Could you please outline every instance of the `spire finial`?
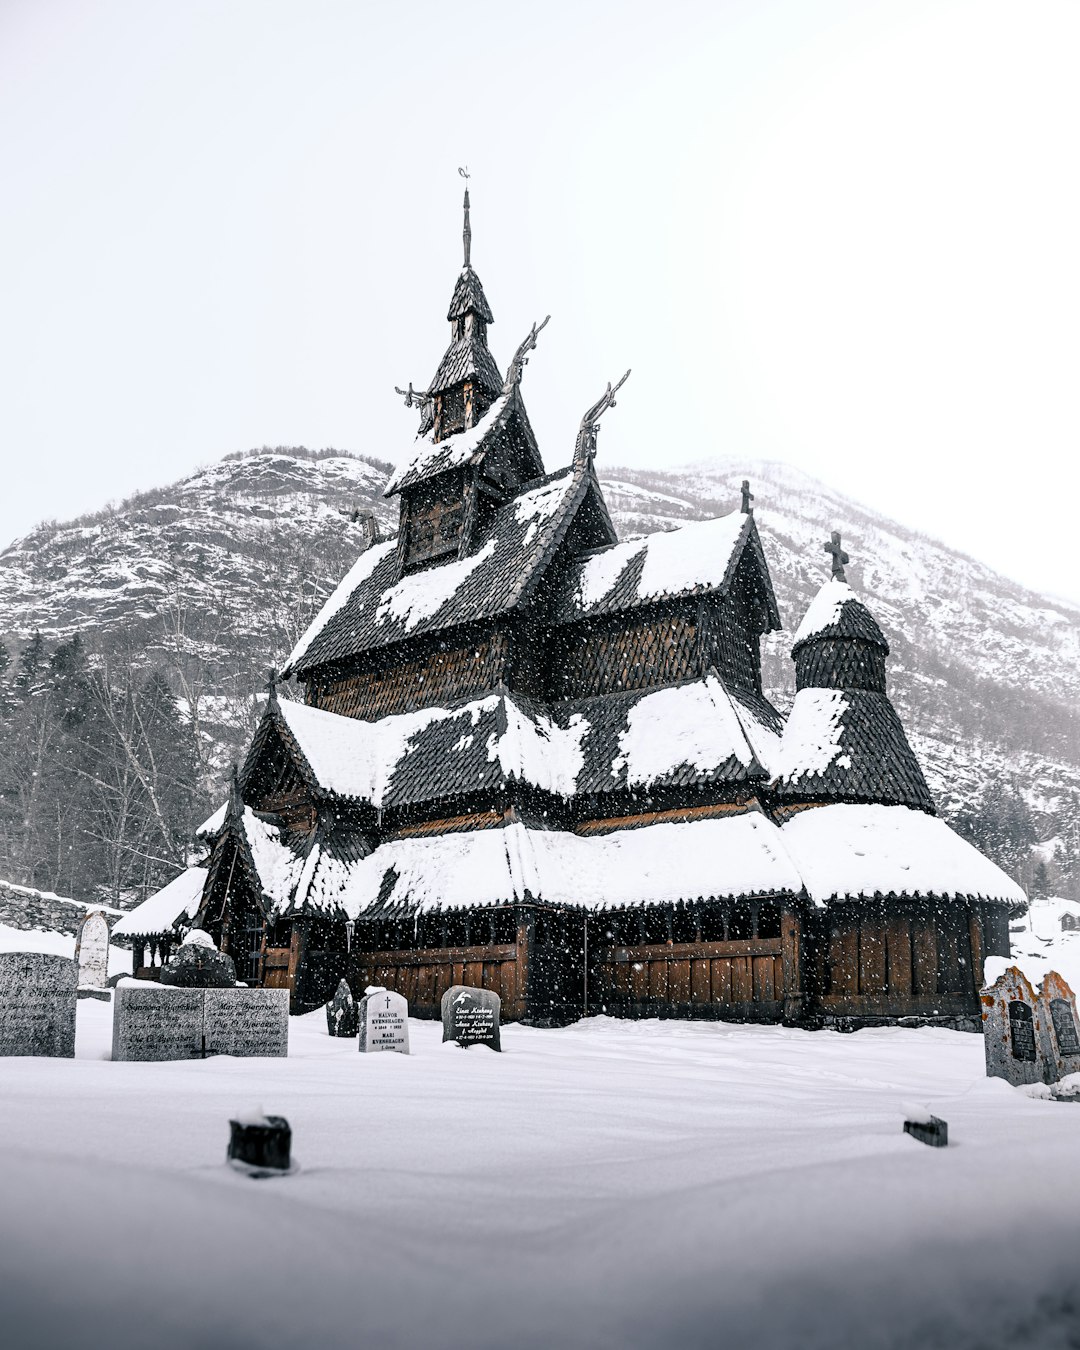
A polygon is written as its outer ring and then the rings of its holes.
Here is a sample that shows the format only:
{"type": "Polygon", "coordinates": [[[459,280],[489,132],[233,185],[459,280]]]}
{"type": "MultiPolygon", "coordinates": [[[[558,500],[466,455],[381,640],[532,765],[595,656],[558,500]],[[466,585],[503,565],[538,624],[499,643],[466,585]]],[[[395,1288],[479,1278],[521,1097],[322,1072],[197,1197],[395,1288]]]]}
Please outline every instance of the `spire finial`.
{"type": "Polygon", "coordinates": [[[471,176],[467,166],[458,168],[459,175],[466,180],[463,205],[464,213],[463,241],[464,249],[464,266],[467,268],[471,266],[471,243],[470,202],[468,184],[468,180],[471,176]]]}
{"type": "Polygon", "coordinates": [[[614,386],[609,382],[602,396],[586,412],[581,419],[575,447],[574,464],[586,462],[594,456],[596,451],[597,425],[600,417],[607,409],[615,406],[616,401],[614,396],[631,374],[629,368],[614,386]]]}
{"type": "Polygon", "coordinates": [[[849,554],[843,550],[841,543],[841,533],[833,530],[830,541],[824,545],[824,550],[831,555],[831,569],[833,578],[840,581],[846,581],[844,568],[850,561],[849,554]]]}
{"type": "Polygon", "coordinates": [[[753,515],[753,508],[751,504],[755,499],[755,495],[750,490],[750,484],[748,479],[743,479],[741,485],[741,510],[743,514],[753,515]]]}

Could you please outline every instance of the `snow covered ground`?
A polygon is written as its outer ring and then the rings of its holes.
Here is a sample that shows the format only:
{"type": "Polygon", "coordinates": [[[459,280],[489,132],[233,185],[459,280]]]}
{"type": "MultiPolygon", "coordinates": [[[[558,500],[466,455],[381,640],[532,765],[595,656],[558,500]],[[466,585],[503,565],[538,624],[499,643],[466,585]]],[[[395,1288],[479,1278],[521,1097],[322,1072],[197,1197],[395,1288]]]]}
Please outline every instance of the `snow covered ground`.
{"type": "Polygon", "coordinates": [[[797,1347],[801,1350],[1065,1348],[1080,1338],[1080,1112],[985,1079],[981,1038],[956,1032],[891,1028],[846,1035],[732,1025],[590,1020],[560,1031],[505,1027],[503,1054],[441,1045],[439,1025],[411,1023],[412,1056],[357,1054],[354,1042],[328,1038],[323,1013],[292,1020],[290,1058],[151,1064],[109,1062],[111,1006],[80,1002],[77,1060],[0,1059],[0,1310],[8,1346],[244,1350],[249,1347],[598,1348],[797,1347]],[[291,1120],[299,1174],[254,1182],[223,1165],[229,1114],[260,1105],[291,1120]],[[949,1122],[951,1147],[934,1151],[901,1134],[901,1102],[925,1104],[949,1122]]]}

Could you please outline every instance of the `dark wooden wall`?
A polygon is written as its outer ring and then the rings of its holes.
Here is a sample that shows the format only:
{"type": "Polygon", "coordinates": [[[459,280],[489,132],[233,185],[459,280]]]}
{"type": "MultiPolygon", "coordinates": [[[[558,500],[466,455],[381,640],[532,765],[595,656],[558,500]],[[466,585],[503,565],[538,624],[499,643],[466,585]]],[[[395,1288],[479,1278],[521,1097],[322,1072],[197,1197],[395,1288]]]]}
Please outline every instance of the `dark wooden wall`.
{"type": "Polygon", "coordinates": [[[306,686],[307,703],[344,716],[368,720],[472,697],[481,697],[507,680],[511,646],[509,636],[504,630],[490,628],[480,633],[454,635],[454,642],[429,640],[414,644],[399,644],[387,651],[369,655],[352,667],[335,671],[321,670],[306,686]]]}

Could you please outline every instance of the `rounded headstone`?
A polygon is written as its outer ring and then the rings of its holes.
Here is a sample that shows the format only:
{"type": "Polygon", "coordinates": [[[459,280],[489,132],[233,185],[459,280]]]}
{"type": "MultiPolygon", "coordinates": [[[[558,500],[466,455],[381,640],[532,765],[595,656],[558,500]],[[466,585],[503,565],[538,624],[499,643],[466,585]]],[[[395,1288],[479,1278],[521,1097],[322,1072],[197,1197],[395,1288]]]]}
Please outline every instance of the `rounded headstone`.
{"type": "Polygon", "coordinates": [[[480,988],[458,985],[450,988],[443,996],[441,1003],[444,1042],[453,1041],[465,1047],[476,1044],[482,1044],[500,1052],[500,996],[493,991],[480,988]]]}
{"type": "Polygon", "coordinates": [[[210,943],[186,940],[160,972],[160,984],[186,988],[231,988],[236,986],[236,971],[232,958],[216,949],[207,934],[202,934],[210,943]]]}
{"type": "Polygon", "coordinates": [[[358,1007],[348,982],[342,978],[333,997],[326,1005],[328,1032],[332,1037],[354,1038],[358,1033],[358,1007]]]}
{"type": "Polygon", "coordinates": [[[80,923],[76,937],[75,959],[78,965],[78,985],[83,988],[103,989],[107,986],[109,949],[109,928],[104,913],[97,911],[86,915],[80,923]]]}
{"type": "Polygon", "coordinates": [[[382,1051],[394,1051],[409,1055],[408,1001],[397,992],[378,987],[369,986],[358,1007],[359,1051],[363,1053],[382,1051]]]}

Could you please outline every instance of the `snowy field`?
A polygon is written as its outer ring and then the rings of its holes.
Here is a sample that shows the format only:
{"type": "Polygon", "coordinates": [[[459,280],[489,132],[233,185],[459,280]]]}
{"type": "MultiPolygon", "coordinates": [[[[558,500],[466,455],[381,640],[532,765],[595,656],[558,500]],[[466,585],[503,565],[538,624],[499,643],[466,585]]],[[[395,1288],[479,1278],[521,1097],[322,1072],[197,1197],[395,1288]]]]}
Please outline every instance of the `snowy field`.
{"type": "Polygon", "coordinates": [[[718,1024],[591,1020],[561,1031],[505,1027],[503,1054],[441,1045],[439,1025],[412,1021],[413,1056],[357,1054],[354,1042],[328,1038],[322,1012],[292,1021],[290,1058],[149,1064],[109,1062],[110,1005],[80,1001],[77,1060],[0,1059],[0,1305],[6,1346],[240,1350],[247,1347],[470,1347],[798,1347],[802,1350],[1064,1348],[1080,1341],[1080,1109],[1037,1099],[984,1076],[981,1039],[951,1031],[888,1029],[846,1035],[718,1024]],[[260,1105],[291,1120],[299,1173],[255,1182],[224,1166],[228,1115],[260,1105]],[[901,1134],[901,1103],[924,1103],[948,1120],[952,1146],[934,1151],[901,1134]]]}

